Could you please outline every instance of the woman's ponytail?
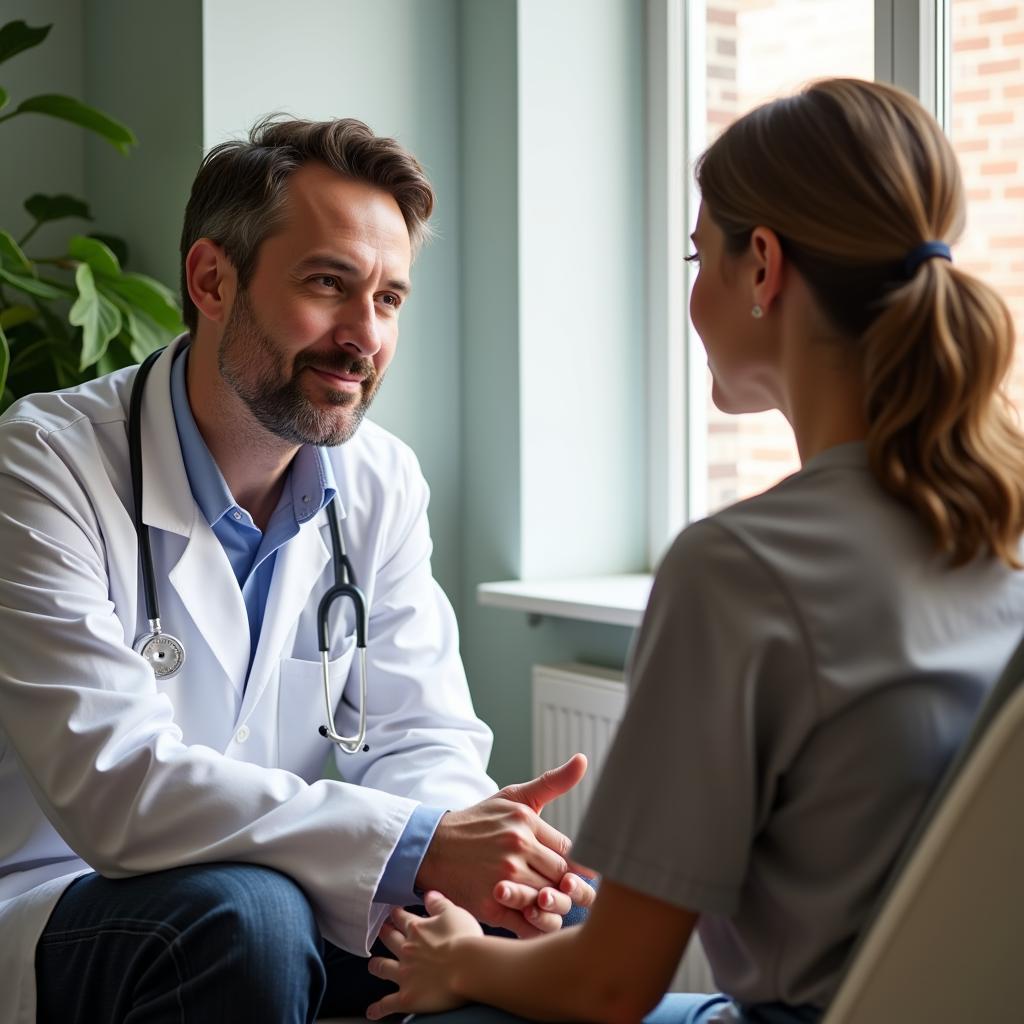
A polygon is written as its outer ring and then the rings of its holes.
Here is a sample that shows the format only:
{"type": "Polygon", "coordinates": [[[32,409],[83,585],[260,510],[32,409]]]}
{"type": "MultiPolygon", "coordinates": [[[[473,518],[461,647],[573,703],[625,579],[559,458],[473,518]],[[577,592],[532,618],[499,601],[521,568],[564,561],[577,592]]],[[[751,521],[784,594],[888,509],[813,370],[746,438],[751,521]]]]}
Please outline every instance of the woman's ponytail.
{"type": "Polygon", "coordinates": [[[999,390],[1012,362],[1014,338],[1010,312],[996,293],[980,281],[937,259],[922,264],[910,281],[887,296],[883,309],[861,337],[869,428],[867,444],[871,468],[884,489],[913,508],[931,529],[939,549],[949,554],[954,564],[962,564],[981,554],[992,554],[1019,569],[1019,541],[1024,529],[1024,445],[1008,404],[999,390]]]}

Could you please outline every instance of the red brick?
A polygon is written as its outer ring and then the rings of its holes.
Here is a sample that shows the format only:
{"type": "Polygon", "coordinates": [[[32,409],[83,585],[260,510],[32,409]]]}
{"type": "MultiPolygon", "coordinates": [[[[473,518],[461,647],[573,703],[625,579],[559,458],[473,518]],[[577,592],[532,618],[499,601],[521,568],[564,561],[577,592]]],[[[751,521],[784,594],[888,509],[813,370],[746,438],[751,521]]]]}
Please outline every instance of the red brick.
{"type": "Polygon", "coordinates": [[[1008,7],[981,12],[978,19],[980,24],[988,24],[1000,21],[1009,21],[1016,20],[1020,12],[1017,6],[1008,7]]]}
{"type": "Polygon", "coordinates": [[[1012,175],[1017,173],[1018,167],[1017,161],[1003,161],[999,162],[982,163],[980,170],[982,175],[989,176],[993,176],[1012,175]]]}
{"type": "Polygon", "coordinates": [[[1004,189],[1004,196],[1009,199],[1024,199],[1024,186],[1009,186],[1004,189]]]}
{"type": "Polygon", "coordinates": [[[1024,43],[1024,30],[1005,34],[1002,41],[1004,45],[1010,47],[1016,46],[1024,43]]]}
{"type": "Polygon", "coordinates": [[[986,152],[989,148],[989,140],[986,138],[974,138],[966,139],[961,141],[958,137],[956,132],[953,133],[954,147],[958,154],[962,154],[974,152],[986,152]]]}
{"type": "Polygon", "coordinates": [[[1024,97],[1024,84],[1008,84],[1003,87],[1002,92],[1006,98],[1019,98],[1024,97]]]}
{"type": "Polygon", "coordinates": [[[990,36],[978,36],[969,38],[954,38],[953,47],[953,52],[961,52],[986,49],[991,49],[993,41],[990,36]]]}
{"type": "Polygon", "coordinates": [[[963,103],[969,103],[984,102],[990,99],[991,95],[991,88],[974,88],[970,89],[955,90],[952,97],[954,106],[963,103]]]}
{"type": "Polygon", "coordinates": [[[999,110],[979,115],[978,120],[978,125],[994,125],[1013,124],[1015,117],[1013,110],[999,110]]]}
{"type": "Polygon", "coordinates": [[[1020,70],[1021,64],[1021,60],[1018,58],[1013,58],[983,63],[978,65],[978,73],[982,75],[997,74],[1004,72],[1020,70]]]}
{"type": "Polygon", "coordinates": [[[1024,249],[1024,236],[993,236],[988,239],[989,246],[994,249],[1024,249]]]}
{"type": "Polygon", "coordinates": [[[737,24],[737,16],[735,11],[724,11],[710,6],[707,10],[707,21],[710,23],[734,26],[737,24]]]}

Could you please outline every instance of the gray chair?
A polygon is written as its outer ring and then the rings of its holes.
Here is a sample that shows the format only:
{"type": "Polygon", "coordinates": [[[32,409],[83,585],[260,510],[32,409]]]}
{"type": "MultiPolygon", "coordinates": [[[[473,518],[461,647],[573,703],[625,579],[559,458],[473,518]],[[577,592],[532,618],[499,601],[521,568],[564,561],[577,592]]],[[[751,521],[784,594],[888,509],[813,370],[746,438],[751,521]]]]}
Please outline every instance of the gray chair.
{"type": "Polygon", "coordinates": [[[823,1024],[886,1024],[890,1022],[954,1024],[1024,1020],[1024,804],[1021,799],[1024,770],[1024,642],[1016,650],[914,832],[873,921],[857,949],[823,1024]]]}

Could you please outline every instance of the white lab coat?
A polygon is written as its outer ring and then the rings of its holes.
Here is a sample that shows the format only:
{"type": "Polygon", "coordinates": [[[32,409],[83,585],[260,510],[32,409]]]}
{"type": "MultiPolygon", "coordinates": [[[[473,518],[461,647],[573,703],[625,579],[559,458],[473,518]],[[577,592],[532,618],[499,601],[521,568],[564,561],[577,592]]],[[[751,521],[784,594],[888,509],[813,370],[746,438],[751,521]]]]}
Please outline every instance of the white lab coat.
{"type": "MultiPolygon", "coordinates": [[[[249,634],[242,597],[226,555],[191,495],[174,425],[169,386],[172,347],[156,362],[146,386],[142,420],[144,519],[150,526],[163,627],[186,643],[187,662],[177,677],[160,682],[130,645],[147,626],[131,509],[126,416],[134,367],[64,392],[33,396],[14,405],[0,421],[0,974],[0,1021],[35,1020],[34,946],[54,904],[75,874],[90,868],[115,878],[200,862],[253,862],[276,868],[297,880],[311,901],[323,935],[346,950],[366,954],[389,907],[373,902],[381,873],[417,802],[452,808],[466,806],[496,790],[485,770],[492,734],[474,715],[461,664],[453,611],[431,575],[426,484],[408,447],[367,421],[350,441],[330,452],[343,509],[342,528],[356,577],[370,602],[367,753],[335,756],[346,783],[320,778],[333,746],[317,734],[324,715],[315,616],[319,597],[334,582],[326,513],[313,517],[280,552],[248,684],[249,634]]],[[[356,731],[356,713],[340,692],[359,699],[351,602],[339,601],[333,623],[331,656],[337,726],[343,734],[356,731]]]]}

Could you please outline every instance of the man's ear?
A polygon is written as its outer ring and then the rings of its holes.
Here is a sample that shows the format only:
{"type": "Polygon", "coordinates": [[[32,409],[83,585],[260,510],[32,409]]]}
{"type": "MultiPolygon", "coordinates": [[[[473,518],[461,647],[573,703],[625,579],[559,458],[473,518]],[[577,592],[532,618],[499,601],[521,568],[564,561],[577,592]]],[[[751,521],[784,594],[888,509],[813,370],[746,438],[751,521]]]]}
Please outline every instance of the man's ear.
{"type": "Polygon", "coordinates": [[[190,296],[200,315],[217,324],[224,324],[231,308],[237,285],[237,278],[235,268],[222,247],[208,238],[199,238],[191,247],[185,259],[185,278],[190,296]]]}
{"type": "Polygon", "coordinates": [[[777,234],[770,228],[759,226],[752,230],[750,242],[750,250],[754,263],[754,274],[752,302],[760,307],[766,314],[777,299],[782,288],[785,257],[777,234]]]}

